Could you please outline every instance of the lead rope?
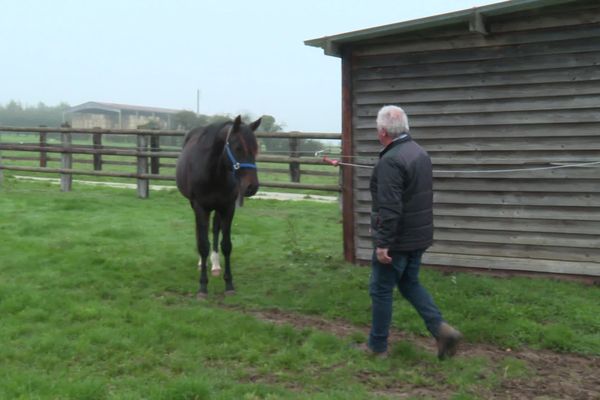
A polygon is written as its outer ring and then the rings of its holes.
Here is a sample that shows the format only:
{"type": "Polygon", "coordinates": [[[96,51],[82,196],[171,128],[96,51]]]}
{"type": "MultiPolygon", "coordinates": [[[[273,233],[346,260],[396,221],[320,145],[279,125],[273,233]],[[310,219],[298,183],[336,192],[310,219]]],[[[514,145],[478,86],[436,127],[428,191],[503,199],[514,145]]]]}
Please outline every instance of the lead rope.
{"type": "MultiPolygon", "coordinates": [[[[502,173],[517,172],[538,171],[560,169],[564,168],[585,167],[600,165],[600,161],[593,161],[595,162],[575,163],[543,167],[520,168],[510,169],[488,170],[433,170],[434,173],[502,173]]],[[[343,162],[334,159],[330,159],[327,155],[323,155],[322,161],[327,164],[334,166],[348,166],[358,168],[365,168],[372,169],[375,167],[371,165],[348,163],[343,162]]],[[[318,156],[324,151],[317,151],[314,156],[318,156]]]]}

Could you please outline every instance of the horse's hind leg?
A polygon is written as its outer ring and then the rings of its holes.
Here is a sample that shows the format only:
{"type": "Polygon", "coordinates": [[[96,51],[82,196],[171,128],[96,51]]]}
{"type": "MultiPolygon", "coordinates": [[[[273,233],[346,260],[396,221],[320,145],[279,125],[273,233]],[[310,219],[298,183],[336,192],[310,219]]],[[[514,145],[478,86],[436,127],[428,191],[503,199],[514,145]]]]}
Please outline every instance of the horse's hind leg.
{"type": "Polygon", "coordinates": [[[231,294],[235,293],[232,274],[231,272],[230,257],[232,251],[231,232],[231,226],[235,210],[235,203],[221,215],[222,240],[221,243],[221,249],[224,255],[225,261],[225,271],[224,275],[225,285],[225,294],[231,294]]]}
{"type": "Polygon", "coordinates": [[[208,283],[207,268],[207,260],[210,248],[210,245],[208,237],[209,216],[210,212],[199,206],[195,206],[194,210],[196,222],[196,233],[197,247],[200,258],[199,264],[200,270],[200,286],[198,294],[198,298],[205,298],[208,292],[207,287],[208,283]]]}
{"type": "Polygon", "coordinates": [[[215,211],[213,219],[213,247],[210,258],[211,260],[211,272],[214,277],[219,276],[221,271],[218,247],[219,241],[219,234],[221,227],[221,217],[219,212],[215,211]]]}

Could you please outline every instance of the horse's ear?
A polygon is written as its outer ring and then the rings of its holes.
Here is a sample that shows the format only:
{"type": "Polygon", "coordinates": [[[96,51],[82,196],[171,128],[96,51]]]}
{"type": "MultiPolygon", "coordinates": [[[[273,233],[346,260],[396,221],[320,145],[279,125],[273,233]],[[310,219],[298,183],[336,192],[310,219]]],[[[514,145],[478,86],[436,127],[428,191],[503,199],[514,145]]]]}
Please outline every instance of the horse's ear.
{"type": "Polygon", "coordinates": [[[256,131],[256,129],[260,126],[262,118],[258,118],[257,120],[253,122],[249,125],[252,130],[252,131],[256,131]]]}
{"type": "Polygon", "coordinates": [[[241,116],[239,114],[234,120],[232,130],[232,132],[236,132],[239,131],[240,126],[242,122],[241,116]]]}

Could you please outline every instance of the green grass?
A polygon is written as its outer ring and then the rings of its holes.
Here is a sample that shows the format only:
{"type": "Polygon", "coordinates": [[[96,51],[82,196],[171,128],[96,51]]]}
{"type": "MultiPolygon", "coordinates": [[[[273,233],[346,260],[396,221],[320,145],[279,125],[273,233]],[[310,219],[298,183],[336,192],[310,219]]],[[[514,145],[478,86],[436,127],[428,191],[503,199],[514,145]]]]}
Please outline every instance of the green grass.
{"type": "MultiPolygon", "coordinates": [[[[7,176],[0,195],[0,399],[357,399],[380,398],[393,385],[414,385],[453,394],[454,398],[472,398],[503,381],[533,373],[520,360],[507,356],[500,364],[486,358],[460,357],[440,364],[430,353],[410,343],[399,343],[388,360],[374,360],[351,348],[352,342],[366,340],[359,334],[346,339],[312,328],[297,329],[261,321],[243,310],[277,309],[296,313],[342,319],[359,326],[368,326],[370,315],[367,288],[369,269],[343,263],[339,205],[251,200],[237,212],[233,230],[233,271],[238,295],[224,298],[222,279],[210,279],[208,301],[199,302],[194,298],[197,282],[193,219],[188,203],[176,192],[153,192],[149,200],[138,200],[133,191],[75,186],[72,193],[61,193],[56,186],[17,181],[7,176]]],[[[471,343],[487,343],[510,348],[528,347],[600,355],[600,294],[598,289],[574,283],[522,278],[502,279],[465,274],[447,275],[426,269],[421,277],[449,321],[458,325],[471,343]]],[[[398,296],[395,301],[394,327],[419,335],[426,335],[422,323],[409,305],[398,296]]]]}

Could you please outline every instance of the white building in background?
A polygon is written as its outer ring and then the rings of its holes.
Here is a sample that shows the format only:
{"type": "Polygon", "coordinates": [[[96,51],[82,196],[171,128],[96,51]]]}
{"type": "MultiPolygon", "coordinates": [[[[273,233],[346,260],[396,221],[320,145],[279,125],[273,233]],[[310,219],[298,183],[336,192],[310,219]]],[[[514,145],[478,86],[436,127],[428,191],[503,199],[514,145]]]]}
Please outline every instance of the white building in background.
{"type": "Polygon", "coordinates": [[[63,121],[70,124],[74,128],[93,128],[116,129],[136,129],[140,126],[145,125],[151,122],[155,122],[158,129],[176,129],[175,122],[173,117],[183,110],[168,109],[164,108],[97,102],[87,102],[82,104],[72,107],[63,114],[63,121]]]}

